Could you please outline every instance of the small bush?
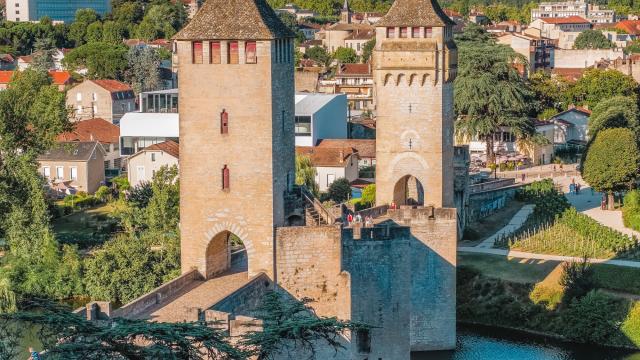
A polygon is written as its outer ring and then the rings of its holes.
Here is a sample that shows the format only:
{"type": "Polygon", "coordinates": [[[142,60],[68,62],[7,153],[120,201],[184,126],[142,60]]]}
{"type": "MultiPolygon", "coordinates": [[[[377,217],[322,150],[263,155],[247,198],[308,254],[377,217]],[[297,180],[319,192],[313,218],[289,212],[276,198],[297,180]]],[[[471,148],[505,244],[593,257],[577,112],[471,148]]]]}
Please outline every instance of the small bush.
{"type": "Polygon", "coordinates": [[[592,267],[586,258],[579,262],[567,262],[562,265],[563,271],[560,283],[564,288],[564,294],[563,303],[568,304],[575,299],[580,299],[595,288],[595,282],[593,278],[593,271],[592,267]]]}
{"type": "Polygon", "coordinates": [[[556,309],[563,299],[564,291],[560,288],[542,285],[543,284],[537,284],[534,288],[530,295],[530,299],[536,304],[543,306],[548,310],[552,310],[556,309]]]}
{"type": "Polygon", "coordinates": [[[621,327],[621,330],[628,339],[636,346],[640,346],[640,302],[636,302],[631,305],[628,313],[626,318],[621,327]]]}
{"type": "Polygon", "coordinates": [[[150,200],[153,195],[153,191],[151,182],[143,181],[131,189],[127,194],[126,199],[130,204],[139,209],[146,208],[150,200]]]}
{"type": "Polygon", "coordinates": [[[595,291],[591,291],[582,298],[574,300],[566,311],[562,313],[563,325],[561,331],[564,336],[573,341],[584,343],[603,344],[608,343],[617,336],[618,328],[615,315],[621,310],[620,301],[616,301],[604,294],[595,291]]]}

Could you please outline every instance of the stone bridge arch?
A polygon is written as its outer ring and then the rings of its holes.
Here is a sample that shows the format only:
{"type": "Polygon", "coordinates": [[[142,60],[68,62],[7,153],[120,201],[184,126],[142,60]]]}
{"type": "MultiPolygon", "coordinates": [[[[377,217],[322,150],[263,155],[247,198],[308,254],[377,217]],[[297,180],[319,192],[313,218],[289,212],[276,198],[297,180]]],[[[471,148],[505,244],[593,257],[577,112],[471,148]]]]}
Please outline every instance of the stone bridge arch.
{"type": "Polygon", "coordinates": [[[255,252],[252,240],[247,232],[243,227],[231,222],[215,223],[204,235],[204,257],[199,270],[207,279],[229,270],[232,266],[231,252],[232,248],[231,240],[233,235],[237,236],[241,241],[246,252],[246,269],[241,269],[245,271],[251,268],[252,261],[254,260],[255,252]]]}

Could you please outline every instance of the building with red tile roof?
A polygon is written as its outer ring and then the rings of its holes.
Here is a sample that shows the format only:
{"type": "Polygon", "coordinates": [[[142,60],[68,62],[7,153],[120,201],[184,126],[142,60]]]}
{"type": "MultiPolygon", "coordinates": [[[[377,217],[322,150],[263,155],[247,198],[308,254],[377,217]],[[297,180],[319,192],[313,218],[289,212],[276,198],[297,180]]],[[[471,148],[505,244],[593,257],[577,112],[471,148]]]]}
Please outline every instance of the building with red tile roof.
{"type": "Polygon", "coordinates": [[[119,144],[120,128],[110,122],[100,118],[94,118],[76,122],[75,121],[73,130],[59,134],[57,138],[57,142],[99,142],[102,146],[105,153],[104,164],[105,162],[105,169],[120,169],[122,165],[119,149],[119,144]]]}
{"type": "Polygon", "coordinates": [[[179,143],[170,140],[151,145],[139,151],[127,159],[128,177],[129,182],[133,187],[143,182],[148,182],[152,180],[154,175],[161,167],[165,166],[170,167],[174,165],[179,166],[179,143]]]}
{"type": "Polygon", "coordinates": [[[129,85],[116,80],[104,79],[97,80],[87,80],[75,86],[67,91],[67,105],[73,108],[74,112],[74,118],[80,120],[94,118],[102,118],[117,124],[125,113],[136,110],[135,94],[129,85]]]}
{"type": "Polygon", "coordinates": [[[640,35],[640,20],[624,20],[615,24],[615,28],[619,30],[621,30],[627,33],[628,34],[637,36],[640,35]]]}

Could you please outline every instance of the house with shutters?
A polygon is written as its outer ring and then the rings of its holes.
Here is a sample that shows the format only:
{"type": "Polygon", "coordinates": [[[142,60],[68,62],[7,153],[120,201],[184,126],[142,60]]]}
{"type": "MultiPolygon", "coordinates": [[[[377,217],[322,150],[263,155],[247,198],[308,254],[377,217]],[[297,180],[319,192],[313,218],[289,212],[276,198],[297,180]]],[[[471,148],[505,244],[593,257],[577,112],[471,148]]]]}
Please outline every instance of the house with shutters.
{"type": "Polygon", "coordinates": [[[140,183],[152,181],[155,174],[160,168],[164,166],[171,167],[175,165],[178,166],[179,152],[179,144],[173,141],[169,140],[167,141],[151,145],[139,151],[127,159],[127,173],[129,182],[132,187],[140,184],[140,183]]]}
{"type": "Polygon", "coordinates": [[[97,118],[101,118],[111,122],[117,125],[125,113],[136,110],[135,96],[132,88],[127,84],[116,80],[104,79],[98,79],[96,80],[87,80],[68,90],[66,100],[66,104],[73,109],[73,119],[78,120],[97,118]]]}
{"type": "Polygon", "coordinates": [[[73,141],[69,142],[59,142],[46,152],[38,157],[39,167],[40,174],[46,179],[49,186],[53,191],[61,195],[68,194],[72,194],[81,191],[91,194],[95,193],[98,188],[105,183],[105,170],[104,163],[105,153],[104,149],[98,141],[73,141]]]}

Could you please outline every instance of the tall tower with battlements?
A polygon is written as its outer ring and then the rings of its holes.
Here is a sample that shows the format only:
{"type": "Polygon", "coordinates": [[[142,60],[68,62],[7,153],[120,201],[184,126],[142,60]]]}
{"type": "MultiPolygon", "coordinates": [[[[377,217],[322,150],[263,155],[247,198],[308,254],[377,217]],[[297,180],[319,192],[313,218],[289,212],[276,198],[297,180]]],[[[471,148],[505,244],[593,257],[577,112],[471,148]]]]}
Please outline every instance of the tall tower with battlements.
{"type": "Polygon", "coordinates": [[[457,53],[453,38],[452,27],[454,23],[443,12],[436,0],[396,0],[387,14],[376,25],[376,46],[374,52],[374,77],[377,102],[376,181],[376,200],[378,204],[417,205],[429,205],[437,207],[453,207],[453,81],[456,75],[457,53]]]}
{"type": "Polygon", "coordinates": [[[181,260],[183,273],[196,267],[207,279],[230,268],[231,239],[240,238],[247,250],[249,276],[261,272],[273,276],[275,228],[285,224],[285,195],[294,183],[294,65],[293,34],[280,20],[265,0],[208,0],[187,26],[175,36],[178,63],[180,116],[181,260]]]}

